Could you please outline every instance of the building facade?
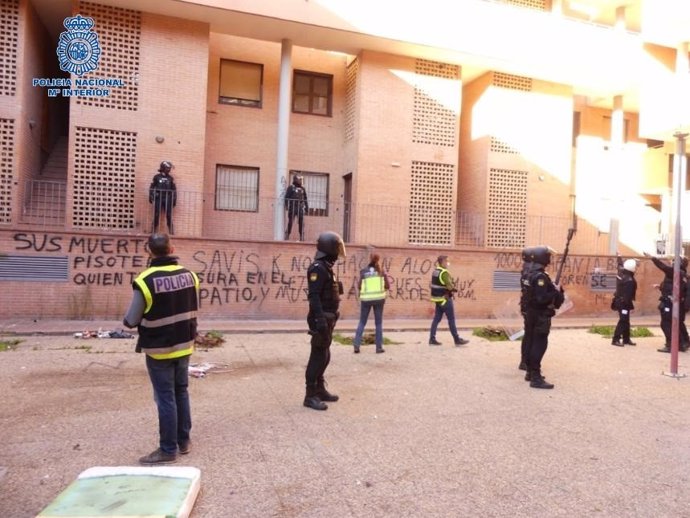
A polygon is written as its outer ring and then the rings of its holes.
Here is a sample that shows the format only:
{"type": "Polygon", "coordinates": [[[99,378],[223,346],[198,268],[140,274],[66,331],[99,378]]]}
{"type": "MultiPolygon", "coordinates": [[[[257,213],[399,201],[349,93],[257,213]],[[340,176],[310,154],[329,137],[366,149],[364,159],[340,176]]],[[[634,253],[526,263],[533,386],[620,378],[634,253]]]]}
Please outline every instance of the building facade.
{"type": "MultiPolygon", "coordinates": [[[[668,251],[673,231],[673,167],[685,193],[684,170],[674,158],[675,134],[686,124],[684,96],[674,94],[688,74],[688,52],[682,19],[690,19],[687,9],[668,1],[481,0],[413,2],[270,1],[168,0],[134,1],[0,0],[2,71],[0,75],[0,230],[8,257],[0,278],[19,291],[33,277],[22,247],[45,253],[35,242],[71,243],[75,236],[105,236],[128,247],[152,230],[153,209],[147,197],[151,180],[162,160],[171,161],[178,192],[174,213],[175,235],[192,255],[216,240],[249,250],[283,240],[286,221],[284,192],[294,176],[303,176],[308,198],[304,248],[309,251],[319,231],[338,230],[353,247],[388,247],[401,257],[436,256],[440,248],[469,256],[498,257],[541,242],[561,249],[568,228],[578,228],[570,252],[603,264],[607,255],[668,251]],[[91,40],[98,37],[97,67],[84,73],[70,69],[78,59],[60,50],[61,37],[91,40]],[[66,22],[78,15],[94,22],[88,29],[66,22]]],[[[86,266],[70,253],[66,257],[67,279],[86,266]]],[[[486,275],[482,292],[497,292],[496,269],[486,275]]],[[[471,311],[485,316],[497,299],[492,295],[471,311]]],[[[583,291],[582,312],[597,312],[583,291]]],[[[582,285],[592,291],[593,269],[582,285]]],[[[60,261],[47,268],[62,271],[60,261]]]]}

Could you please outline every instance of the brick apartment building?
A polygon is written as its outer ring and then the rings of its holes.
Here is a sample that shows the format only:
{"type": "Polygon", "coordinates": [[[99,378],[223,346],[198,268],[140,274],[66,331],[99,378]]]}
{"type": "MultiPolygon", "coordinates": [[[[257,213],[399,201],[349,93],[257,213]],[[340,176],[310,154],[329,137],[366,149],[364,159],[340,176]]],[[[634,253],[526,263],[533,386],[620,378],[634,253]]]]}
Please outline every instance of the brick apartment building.
{"type": "MultiPolygon", "coordinates": [[[[9,316],[79,318],[120,316],[129,301],[131,276],[146,264],[142,243],[152,227],[148,188],[161,160],[171,160],[179,198],[174,214],[177,249],[184,263],[201,272],[205,290],[202,311],[207,317],[302,318],[304,271],[319,232],[328,228],[343,233],[353,258],[339,266],[351,289],[345,308],[355,308],[354,280],[370,246],[381,247],[398,282],[386,311],[399,317],[429,315],[428,278],[434,257],[443,249],[456,257],[464,293],[459,312],[485,317],[515,295],[520,248],[542,242],[561,249],[568,227],[578,227],[565,271],[577,314],[596,314],[606,309],[611,290],[612,255],[668,250],[673,228],[674,133],[690,122],[689,97],[675,94],[687,84],[690,9],[673,0],[480,0],[415,2],[308,0],[100,0],[0,0],[0,149],[0,278],[3,305],[9,316]],[[60,70],[60,34],[75,35],[64,21],[79,14],[95,24],[78,34],[97,34],[100,53],[96,68],[81,75],[60,70]],[[305,243],[284,242],[283,192],[295,174],[304,176],[309,199],[305,243]],[[78,91],[99,88],[108,94],[78,91]]],[[[642,294],[641,310],[654,311],[656,293],[642,294]]],[[[644,263],[639,276],[653,282],[659,274],[644,263]]]]}

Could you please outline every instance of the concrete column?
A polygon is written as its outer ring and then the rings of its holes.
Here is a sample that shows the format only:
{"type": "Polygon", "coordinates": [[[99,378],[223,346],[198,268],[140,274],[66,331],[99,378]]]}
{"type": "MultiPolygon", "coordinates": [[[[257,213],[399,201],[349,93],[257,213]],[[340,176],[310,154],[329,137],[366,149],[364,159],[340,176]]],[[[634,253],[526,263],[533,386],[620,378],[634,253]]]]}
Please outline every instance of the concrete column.
{"type": "Polygon", "coordinates": [[[616,8],[616,15],[615,28],[619,30],[627,30],[626,21],[626,10],[625,6],[620,6],[616,8]]]}
{"type": "MultiPolygon", "coordinates": [[[[610,174],[612,174],[614,183],[622,182],[625,174],[623,170],[623,155],[624,133],[625,124],[623,106],[623,98],[620,94],[613,98],[613,108],[611,118],[611,128],[610,141],[611,145],[609,149],[611,169],[610,174]]],[[[610,223],[609,242],[609,255],[616,255],[619,246],[619,220],[620,212],[623,206],[623,200],[615,196],[611,201],[612,205],[612,214],[610,223]]]]}
{"type": "Polygon", "coordinates": [[[284,197],[287,184],[288,172],[288,143],[292,95],[292,42],[287,39],[282,39],[278,113],[277,136],[277,146],[275,188],[274,227],[274,240],[283,240],[285,233],[284,208],[284,197]]]}
{"type": "Polygon", "coordinates": [[[558,15],[562,15],[563,1],[561,0],[552,0],[551,7],[551,12],[558,15]]]}

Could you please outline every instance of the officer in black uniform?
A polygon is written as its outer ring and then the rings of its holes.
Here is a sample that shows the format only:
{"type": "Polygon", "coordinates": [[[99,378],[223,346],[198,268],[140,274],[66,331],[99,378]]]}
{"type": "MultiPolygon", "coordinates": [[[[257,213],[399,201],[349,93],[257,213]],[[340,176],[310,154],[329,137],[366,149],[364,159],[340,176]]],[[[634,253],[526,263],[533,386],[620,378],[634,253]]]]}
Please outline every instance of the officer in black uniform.
{"type": "Polygon", "coordinates": [[[289,239],[292,228],[294,218],[298,217],[298,225],[300,241],[304,241],[304,216],[308,209],[307,193],[303,185],[303,177],[295,175],[292,184],[287,188],[285,196],[285,209],[287,210],[288,222],[285,234],[285,240],[289,239]]]}
{"type": "Polygon", "coordinates": [[[160,216],[161,210],[165,211],[167,225],[169,234],[173,234],[172,209],[176,204],[177,198],[176,187],[173,178],[170,173],[173,167],[172,163],[168,161],[164,161],[160,163],[158,172],[153,178],[149,190],[149,203],[153,204],[154,210],[153,233],[158,232],[160,216]]]}
{"type": "MultiPolygon", "coordinates": [[[[664,278],[659,287],[661,293],[658,308],[660,312],[660,325],[665,337],[665,344],[663,348],[658,349],[659,352],[671,353],[673,294],[673,282],[674,270],[673,266],[665,263],[656,257],[652,257],[645,253],[645,256],[650,257],[655,266],[664,272],[664,278]]],[[[687,272],[688,260],[685,256],[680,258],[680,288],[679,297],[680,301],[679,316],[679,350],[683,352],[687,351],[690,344],[690,340],[685,323],[685,307],[688,302],[686,299],[687,281],[687,272]]]]}
{"type": "Polygon", "coordinates": [[[531,257],[536,248],[525,248],[522,253],[522,257],[523,263],[520,280],[521,291],[520,302],[520,311],[523,318],[523,327],[524,331],[521,343],[521,358],[518,369],[526,371],[527,369],[529,350],[529,345],[531,341],[531,336],[528,336],[526,323],[528,295],[529,291],[529,280],[532,274],[541,268],[541,265],[532,261],[531,257]]]}
{"type": "Polygon", "coordinates": [[[618,272],[616,282],[616,288],[611,305],[611,309],[619,312],[619,319],[615,329],[612,341],[612,345],[621,347],[625,345],[637,345],[630,338],[630,311],[634,309],[634,303],[637,287],[637,283],[634,276],[636,270],[637,264],[634,259],[628,259],[623,262],[622,258],[618,255],[618,272]]]}
{"type": "Polygon", "coordinates": [[[524,379],[530,382],[530,388],[549,389],[555,388],[553,384],[546,382],[541,372],[541,362],[548,346],[548,337],[551,326],[551,319],[555,314],[555,309],[559,308],[564,301],[564,294],[563,289],[554,285],[544,268],[550,264],[552,252],[550,248],[545,246],[540,246],[525,250],[525,255],[530,262],[535,263],[526,285],[525,318],[525,340],[527,348],[527,372],[524,379]]]}
{"type": "Polygon", "coordinates": [[[343,292],[342,284],[337,279],[332,267],[339,258],[345,258],[345,245],[340,235],[331,231],[320,233],[317,242],[317,250],[314,261],[307,270],[309,310],[307,320],[311,337],[311,351],[305,374],[306,384],[306,393],[303,405],[316,410],[324,410],[328,408],[325,402],[338,402],[339,396],[327,392],[323,375],[330,361],[330,348],[334,328],[339,316],[338,312],[340,296],[343,292]]]}

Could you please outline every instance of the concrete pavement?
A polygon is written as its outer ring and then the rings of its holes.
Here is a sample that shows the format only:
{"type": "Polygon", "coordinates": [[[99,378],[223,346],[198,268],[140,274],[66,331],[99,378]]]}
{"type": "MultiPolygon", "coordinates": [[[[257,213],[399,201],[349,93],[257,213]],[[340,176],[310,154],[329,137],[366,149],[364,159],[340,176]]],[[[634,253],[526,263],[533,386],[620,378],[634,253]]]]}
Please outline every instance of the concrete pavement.
{"type": "MultiPolygon", "coordinates": [[[[447,331],[439,331],[442,347],[428,347],[426,324],[422,330],[393,331],[387,324],[385,336],[395,343],[386,346],[386,354],[374,354],[374,346],[364,346],[358,356],[348,346],[334,345],[327,375],[330,390],[342,398],[323,413],[302,407],[305,364],[308,356],[308,337],[300,332],[232,332],[222,347],[195,352],[193,362],[213,362],[226,368],[190,382],[194,424],[193,451],[178,463],[201,468],[201,491],[191,518],[264,517],[445,517],[454,516],[523,517],[547,516],[646,517],[690,516],[686,495],[690,472],[690,450],[688,446],[690,378],[668,377],[670,355],[655,352],[663,340],[657,326],[654,337],[637,339],[637,347],[612,347],[607,339],[570,326],[553,329],[543,368],[548,379],[556,384],[554,391],[530,389],[518,367],[518,342],[489,342],[472,336],[469,346],[455,348],[447,331]]],[[[133,352],[134,339],[77,340],[66,335],[19,334],[15,350],[0,353],[3,365],[0,390],[4,396],[0,420],[4,442],[0,454],[0,517],[32,518],[82,471],[93,466],[135,465],[139,456],[156,448],[155,409],[142,356],[133,352]]],[[[679,356],[679,374],[690,372],[690,353],[679,356]]],[[[64,332],[82,328],[68,323],[64,332]]],[[[337,331],[351,336],[345,325],[337,331]]]]}

